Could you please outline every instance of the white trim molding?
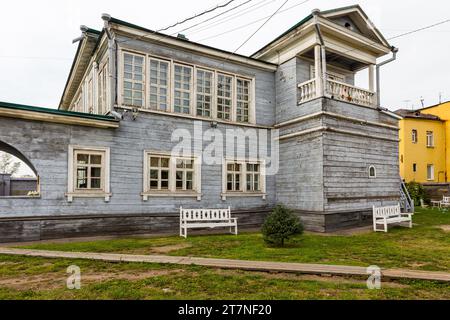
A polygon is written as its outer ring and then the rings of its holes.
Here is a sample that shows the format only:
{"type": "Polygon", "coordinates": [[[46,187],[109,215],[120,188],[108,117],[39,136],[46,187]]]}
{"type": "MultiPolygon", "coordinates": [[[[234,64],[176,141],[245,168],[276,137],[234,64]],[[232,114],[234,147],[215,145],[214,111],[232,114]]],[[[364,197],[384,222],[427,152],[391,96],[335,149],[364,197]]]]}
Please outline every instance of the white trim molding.
{"type": "Polygon", "coordinates": [[[266,164],[265,160],[259,159],[238,159],[228,158],[224,160],[222,166],[222,191],[221,195],[222,201],[226,201],[228,197],[229,198],[238,197],[244,198],[259,197],[266,201],[267,196],[266,189],[266,164]],[[252,192],[253,191],[246,191],[247,185],[247,164],[258,164],[260,169],[259,173],[260,181],[260,190],[252,192]],[[241,170],[240,175],[241,177],[239,190],[231,192],[232,191],[228,191],[227,185],[228,179],[228,164],[237,164],[241,165],[241,170]]]}
{"type": "Polygon", "coordinates": [[[91,147],[83,146],[69,145],[68,154],[68,190],[65,195],[69,203],[73,202],[73,198],[104,198],[105,202],[109,202],[112,195],[110,188],[110,148],[104,147],[91,147]],[[102,160],[101,167],[102,171],[101,188],[97,190],[80,190],[75,187],[76,182],[75,161],[76,161],[75,154],[77,151],[86,152],[87,154],[94,153],[98,155],[102,155],[102,160]]]}
{"type": "MultiPolygon", "coordinates": [[[[143,201],[147,201],[151,198],[194,198],[198,201],[202,201],[202,186],[201,181],[202,177],[201,170],[201,158],[197,156],[174,156],[169,152],[165,152],[145,150],[144,152],[143,165],[144,170],[143,175],[143,191],[141,194],[143,201]],[[166,189],[158,188],[158,190],[150,190],[150,157],[160,157],[168,159],[168,164],[167,171],[169,171],[168,176],[168,185],[166,189]],[[176,182],[177,160],[193,160],[193,185],[192,190],[177,190],[176,186],[176,182]]],[[[158,177],[159,181],[160,177],[158,177]]]]}

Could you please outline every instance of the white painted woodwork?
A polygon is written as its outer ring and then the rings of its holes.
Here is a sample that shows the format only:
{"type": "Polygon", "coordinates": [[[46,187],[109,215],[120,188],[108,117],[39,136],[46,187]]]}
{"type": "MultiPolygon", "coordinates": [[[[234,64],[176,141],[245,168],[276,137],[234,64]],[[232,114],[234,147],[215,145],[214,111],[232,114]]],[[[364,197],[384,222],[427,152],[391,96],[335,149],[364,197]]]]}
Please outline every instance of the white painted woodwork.
{"type": "Polygon", "coordinates": [[[187,238],[188,229],[199,229],[208,228],[212,229],[217,228],[221,228],[230,227],[230,233],[237,235],[238,231],[237,218],[231,218],[231,206],[227,209],[184,209],[180,206],[180,236],[186,238],[187,238]]]}
{"type": "Polygon", "coordinates": [[[399,203],[397,206],[382,207],[376,208],[374,205],[373,210],[373,226],[375,232],[383,232],[388,233],[388,225],[397,224],[403,224],[407,223],[409,228],[413,228],[412,219],[413,213],[401,213],[401,207],[399,203]],[[384,227],[381,230],[380,226],[384,227]]]}

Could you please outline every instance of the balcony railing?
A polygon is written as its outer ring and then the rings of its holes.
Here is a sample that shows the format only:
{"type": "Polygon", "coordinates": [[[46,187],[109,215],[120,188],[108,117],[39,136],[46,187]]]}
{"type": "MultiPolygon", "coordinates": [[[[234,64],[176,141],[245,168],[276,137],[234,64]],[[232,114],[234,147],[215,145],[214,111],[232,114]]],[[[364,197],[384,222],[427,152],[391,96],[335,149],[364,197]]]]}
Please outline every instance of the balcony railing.
{"type": "MultiPolygon", "coordinates": [[[[375,106],[375,93],[364,89],[360,88],[341,82],[333,80],[327,79],[325,89],[326,96],[330,96],[334,99],[346,102],[354,103],[359,105],[368,106],[375,106]]],[[[313,79],[299,85],[299,103],[304,103],[313,99],[320,96],[320,93],[318,92],[317,79],[313,79]]]]}

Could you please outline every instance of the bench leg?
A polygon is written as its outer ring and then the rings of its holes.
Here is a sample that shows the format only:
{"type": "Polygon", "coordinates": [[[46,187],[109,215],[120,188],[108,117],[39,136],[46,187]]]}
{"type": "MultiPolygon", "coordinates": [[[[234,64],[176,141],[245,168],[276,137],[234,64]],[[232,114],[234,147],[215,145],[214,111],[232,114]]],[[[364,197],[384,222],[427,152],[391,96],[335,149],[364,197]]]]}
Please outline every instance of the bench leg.
{"type": "Polygon", "coordinates": [[[180,237],[185,237],[183,238],[187,239],[187,228],[185,227],[180,227],[180,237]]]}

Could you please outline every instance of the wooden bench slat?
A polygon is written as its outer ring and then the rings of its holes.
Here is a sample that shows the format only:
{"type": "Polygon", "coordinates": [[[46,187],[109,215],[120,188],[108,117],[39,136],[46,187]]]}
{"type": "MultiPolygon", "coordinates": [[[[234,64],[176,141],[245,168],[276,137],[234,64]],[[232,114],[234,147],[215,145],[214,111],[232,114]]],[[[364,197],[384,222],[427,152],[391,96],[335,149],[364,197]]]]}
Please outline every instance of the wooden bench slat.
{"type": "Polygon", "coordinates": [[[211,228],[226,227],[230,227],[230,233],[232,228],[236,229],[235,230],[234,235],[238,233],[237,223],[237,219],[231,217],[231,208],[225,209],[183,209],[181,206],[180,211],[180,236],[187,238],[187,229],[200,228],[211,228]]]}

